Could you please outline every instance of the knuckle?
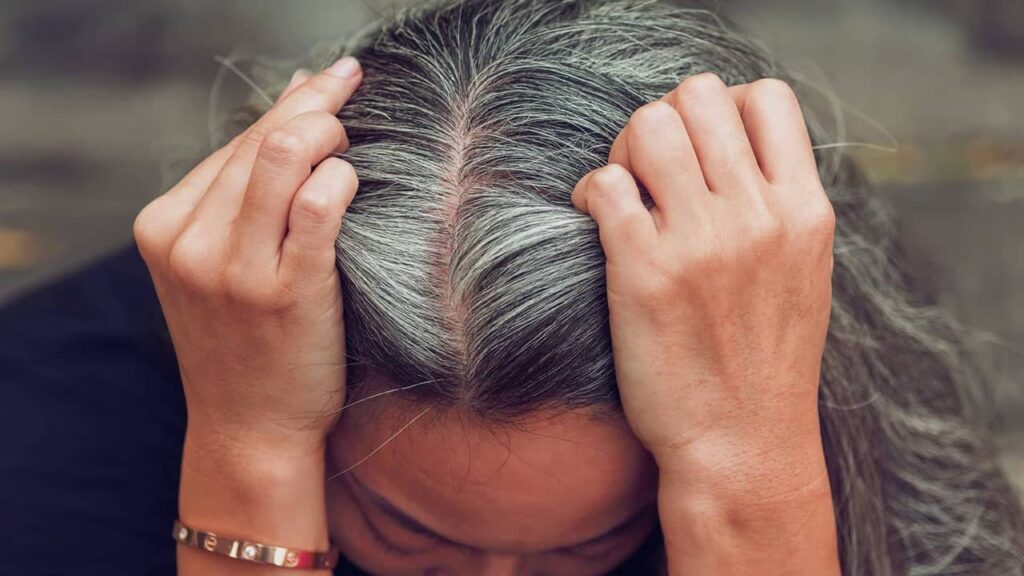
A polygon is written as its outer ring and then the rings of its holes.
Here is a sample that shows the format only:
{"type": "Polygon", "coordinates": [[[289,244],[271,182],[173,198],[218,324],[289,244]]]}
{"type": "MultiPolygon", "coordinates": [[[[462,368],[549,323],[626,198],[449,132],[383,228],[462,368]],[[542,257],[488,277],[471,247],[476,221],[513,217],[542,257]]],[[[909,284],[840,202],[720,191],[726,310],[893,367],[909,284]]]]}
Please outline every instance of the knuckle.
{"type": "Polygon", "coordinates": [[[311,110],[302,113],[289,120],[289,124],[305,126],[313,126],[318,129],[323,129],[325,133],[337,133],[341,127],[340,121],[334,114],[321,110],[311,110]]]}
{"type": "Polygon", "coordinates": [[[334,215],[333,196],[329,194],[320,194],[300,193],[295,198],[292,209],[302,221],[318,224],[323,223],[331,219],[334,215]]]}
{"type": "Polygon", "coordinates": [[[590,183],[595,197],[600,198],[620,193],[622,186],[626,183],[625,178],[629,176],[627,171],[621,166],[617,164],[609,164],[594,171],[591,177],[590,183]]]}
{"type": "Polygon", "coordinates": [[[333,114],[326,112],[315,112],[314,121],[322,127],[322,133],[328,140],[332,146],[336,146],[344,141],[346,137],[346,132],[340,120],[333,114]]]}
{"type": "Polygon", "coordinates": [[[306,142],[302,136],[287,129],[278,129],[269,133],[263,141],[259,153],[261,159],[275,165],[292,165],[301,163],[306,156],[307,148],[306,142]]]}
{"type": "Polygon", "coordinates": [[[588,192],[587,197],[588,204],[592,206],[604,206],[612,204],[616,201],[616,193],[613,188],[606,186],[593,185],[588,192]]]}
{"type": "Polygon", "coordinates": [[[191,235],[182,235],[172,246],[168,255],[167,264],[169,274],[174,281],[188,289],[205,292],[212,289],[211,272],[214,268],[213,259],[207,246],[200,242],[191,235]]]}
{"type": "Polygon", "coordinates": [[[682,81],[679,86],[679,93],[681,97],[686,98],[702,97],[717,94],[724,90],[726,86],[723,80],[716,74],[712,72],[704,72],[690,77],[682,81]]]}
{"type": "Polygon", "coordinates": [[[163,244],[163,238],[156,224],[155,219],[159,217],[154,207],[155,201],[145,206],[136,216],[133,222],[132,229],[133,237],[142,255],[147,256],[158,253],[161,249],[163,244]]]}
{"type": "Polygon", "coordinates": [[[781,79],[773,78],[763,78],[751,84],[748,105],[759,107],[767,113],[792,115],[794,119],[798,118],[802,121],[800,106],[797,95],[789,84],[781,79]]]}
{"type": "Polygon", "coordinates": [[[750,88],[750,93],[752,98],[765,98],[789,101],[795,101],[796,97],[795,93],[790,85],[783,80],[776,78],[762,78],[751,83],[750,88]]]}
{"type": "Polygon", "coordinates": [[[340,120],[333,114],[322,111],[310,111],[297,115],[279,129],[300,140],[289,144],[298,148],[291,152],[301,158],[303,162],[310,163],[324,159],[321,150],[336,149],[344,140],[346,135],[340,120]]]}
{"type": "Polygon", "coordinates": [[[349,162],[341,158],[334,156],[329,156],[324,162],[328,163],[329,169],[336,173],[335,181],[338,183],[339,187],[346,191],[357,190],[360,183],[358,174],[354,166],[349,162]]]}
{"type": "Polygon", "coordinates": [[[358,186],[359,180],[357,172],[351,163],[343,159],[332,156],[325,160],[326,161],[331,163],[332,167],[336,165],[341,175],[342,181],[358,186]]]}
{"type": "Polygon", "coordinates": [[[674,112],[674,108],[669,104],[659,100],[647,103],[636,109],[631,116],[629,124],[635,128],[638,124],[642,125],[661,121],[667,112],[674,112]]]}
{"type": "Polygon", "coordinates": [[[662,101],[654,101],[644,105],[634,111],[625,129],[625,139],[629,142],[634,143],[651,138],[665,125],[669,118],[668,114],[678,115],[676,109],[669,103],[662,101]]]}
{"type": "Polygon", "coordinates": [[[760,256],[770,252],[780,250],[786,235],[786,230],[781,219],[770,213],[762,213],[753,222],[749,228],[751,234],[753,246],[753,251],[755,256],[760,256]]]}
{"type": "Polygon", "coordinates": [[[681,83],[669,94],[669,98],[673,107],[677,110],[681,110],[686,101],[686,96],[683,89],[683,84],[681,83]]]}
{"type": "Polygon", "coordinates": [[[320,110],[315,110],[307,113],[314,121],[323,124],[329,128],[337,130],[341,128],[341,123],[336,115],[326,111],[320,110]]]}
{"type": "Polygon", "coordinates": [[[825,237],[833,237],[836,227],[836,217],[834,209],[831,203],[827,201],[820,202],[819,207],[810,213],[808,225],[812,232],[819,234],[825,237]]]}
{"type": "Polygon", "coordinates": [[[220,279],[220,289],[225,299],[230,302],[248,308],[263,310],[273,310],[279,306],[279,297],[274,283],[261,281],[251,269],[237,260],[229,260],[222,272],[220,279]]]}

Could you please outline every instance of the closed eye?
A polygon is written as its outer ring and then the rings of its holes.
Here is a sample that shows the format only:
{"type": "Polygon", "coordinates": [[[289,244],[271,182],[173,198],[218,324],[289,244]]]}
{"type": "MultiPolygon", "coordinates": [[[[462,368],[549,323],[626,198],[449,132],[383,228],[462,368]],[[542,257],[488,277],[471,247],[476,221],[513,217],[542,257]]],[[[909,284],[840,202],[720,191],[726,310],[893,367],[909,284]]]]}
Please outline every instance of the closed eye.
{"type": "MultiPolygon", "coordinates": [[[[400,556],[410,556],[423,553],[434,546],[416,550],[410,550],[399,547],[390,541],[371,523],[367,522],[371,533],[376,542],[392,554],[400,556]]],[[[425,537],[432,541],[432,544],[442,541],[434,535],[425,535],[425,537]]]]}
{"type": "MultiPolygon", "coordinates": [[[[423,553],[439,544],[459,551],[466,554],[482,554],[483,550],[452,541],[424,527],[385,499],[372,491],[353,474],[349,474],[348,478],[355,491],[374,504],[375,509],[382,513],[401,530],[408,534],[412,534],[424,541],[424,545],[411,549],[397,545],[386,537],[383,532],[370,520],[359,498],[360,504],[359,508],[363,513],[365,523],[373,534],[374,540],[384,549],[394,554],[408,556],[423,553]]],[[[600,558],[615,548],[616,538],[626,532],[649,514],[653,509],[653,504],[646,507],[633,516],[607,532],[588,541],[566,547],[551,550],[550,552],[583,558],[600,558]]]]}
{"type": "Polygon", "coordinates": [[[617,531],[605,535],[595,540],[556,550],[556,553],[586,559],[596,559],[604,557],[614,550],[619,541],[615,538],[623,532],[617,531]]]}
{"type": "Polygon", "coordinates": [[[557,550],[558,553],[588,559],[599,559],[606,556],[617,548],[622,541],[620,537],[636,527],[638,523],[648,518],[654,511],[653,506],[644,509],[633,518],[610,531],[590,541],[557,550]]]}
{"type": "Polygon", "coordinates": [[[441,536],[429,531],[421,531],[403,526],[399,529],[425,540],[425,545],[414,549],[402,547],[390,541],[378,527],[364,514],[364,520],[376,542],[391,553],[400,556],[413,556],[434,549],[437,545],[441,545],[454,548],[466,554],[474,554],[481,553],[476,549],[450,542],[441,536]]]}

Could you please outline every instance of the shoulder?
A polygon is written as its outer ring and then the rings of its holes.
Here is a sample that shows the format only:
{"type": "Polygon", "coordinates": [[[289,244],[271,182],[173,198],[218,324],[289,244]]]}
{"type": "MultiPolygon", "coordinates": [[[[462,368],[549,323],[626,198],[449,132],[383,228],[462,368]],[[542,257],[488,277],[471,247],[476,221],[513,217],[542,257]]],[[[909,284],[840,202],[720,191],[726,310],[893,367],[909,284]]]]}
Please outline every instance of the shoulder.
{"type": "Polygon", "coordinates": [[[173,352],[145,266],[133,245],[13,300],[0,310],[0,450],[2,454],[0,482],[0,532],[14,552],[0,558],[0,573],[82,573],[125,574],[152,573],[158,564],[173,574],[174,546],[169,530],[177,509],[177,486],[185,424],[185,408],[173,352]]]}

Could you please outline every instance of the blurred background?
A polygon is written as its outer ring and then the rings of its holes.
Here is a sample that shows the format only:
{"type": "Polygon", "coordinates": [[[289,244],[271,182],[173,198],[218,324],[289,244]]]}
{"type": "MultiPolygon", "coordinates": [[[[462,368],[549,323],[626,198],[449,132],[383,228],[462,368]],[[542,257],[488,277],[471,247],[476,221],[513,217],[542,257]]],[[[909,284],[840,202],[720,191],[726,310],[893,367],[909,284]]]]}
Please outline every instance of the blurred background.
{"type": "MultiPolygon", "coordinates": [[[[897,211],[901,232],[925,272],[942,287],[943,300],[964,322],[987,333],[978,350],[997,370],[996,419],[1010,472],[1024,490],[1024,107],[1024,2],[1016,0],[722,0],[715,5],[823,95],[825,118],[832,118],[837,142],[858,143],[850,148],[897,211]]],[[[255,57],[277,59],[299,57],[314,43],[334,41],[392,5],[371,0],[154,0],[143,2],[132,0],[5,0],[0,6],[0,303],[131,241],[131,224],[136,213],[207,149],[212,122],[239,103],[246,87],[241,78],[227,72],[215,57],[234,57],[244,71],[255,57]]]]}

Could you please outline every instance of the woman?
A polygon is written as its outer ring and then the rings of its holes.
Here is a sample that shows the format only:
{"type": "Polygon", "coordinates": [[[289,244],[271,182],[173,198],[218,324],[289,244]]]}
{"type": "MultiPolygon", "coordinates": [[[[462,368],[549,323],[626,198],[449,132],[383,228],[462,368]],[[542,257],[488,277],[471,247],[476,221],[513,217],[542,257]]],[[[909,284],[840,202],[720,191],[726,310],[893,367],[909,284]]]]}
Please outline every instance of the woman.
{"type": "MultiPolygon", "coordinates": [[[[972,397],[980,386],[953,322],[922,300],[898,257],[887,222],[853,165],[827,142],[812,116],[805,119],[782,71],[707,12],[654,2],[555,0],[462,0],[402,12],[351,42],[347,58],[314,75],[297,73],[270,110],[257,109],[250,126],[139,213],[134,230],[170,329],[188,409],[178,511],[183,527],[299,550],[341,549],[342,571],[382,574],[1018,574],[1024,553],[1020,507],[1001,474],[972,397]]],[[[182,575],[295,573],[179,545],[177,570],[182,575]]]]}

